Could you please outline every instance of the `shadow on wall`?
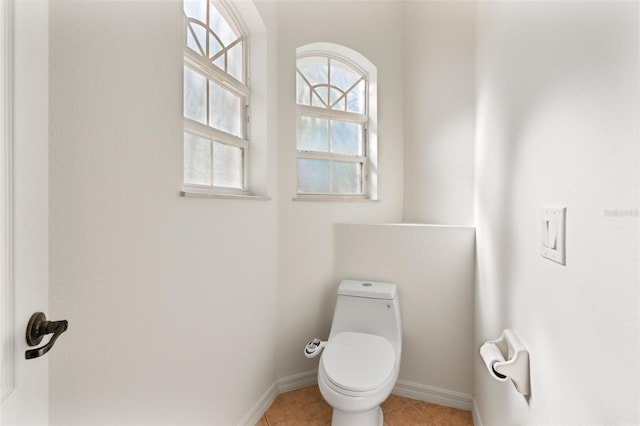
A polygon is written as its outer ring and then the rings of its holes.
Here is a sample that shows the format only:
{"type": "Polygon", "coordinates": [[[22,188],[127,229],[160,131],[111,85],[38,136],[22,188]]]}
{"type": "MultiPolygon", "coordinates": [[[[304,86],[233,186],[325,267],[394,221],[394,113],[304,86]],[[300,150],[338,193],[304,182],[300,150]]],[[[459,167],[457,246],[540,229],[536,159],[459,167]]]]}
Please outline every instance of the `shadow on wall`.
{"type": "MultiPolygon", "coordinates": [[[[600,25],[596,16],[579,22],[570,33],[556,30],[565,26],[560,21],[565,14],[549,14],[545,8],[530,7],[527,21],[523,26],[521,22],[511,24],[509,40],[490,39],[494,50],[479,48],[478,57],[489,59],[510,49],[509,45],[527,46],[526,53],[514,59],[516,68],[526,68],[535,74],[535,79],[511,70],[485,70],[480,63],[478,69],[476,140],[476,190],[476,220],[491,219],[477,224],[478,239],[487,250],[478,252],[478,273],[484,286],[505,283],[499,291],[479,289],[477,306],[500,312],[494,319],[496,330],[512,317],[511,293],[518,280],[512,271],[512,263],[502,261],[503,253],[512,253],[516,247],[514,241],[520,237],[520,226],[537,227],[537,207],[533,205],[531,223],[519,223],[514,213],[517,207],[531,203],[531,199],[523,199],[521,188],[537,188],[542,193],[547,183],[543,173],[537,181],[521,173],[523,166],[533,161],[546,162],[535,152],[543,149],[560,154],[551,140],[530,139],[534,137],[531,123],[562,106],[563,99],[574,98],[587,105],[597,105],[599,100],[591,82],[600,78],[601,68],[593,66],[594,62],[607,63],[609,53],[614,59],[617,52],[599,49],[606,54],[595,59],[593,55],[594,46],[612,45],[618,42],[616,32],[593,31],[600,25]],[[500,88],[492,86],[490,81],[500,81],[500,88]],[[488,178],[494,185],[482,185],[488,178]],[[540,28],[550,28],[556,31],[541,31],[540,28]],[[492,78],[482,78],[488,73],[493,73],[492,78]]],[[[588,111],[566,111],[575,116],[573,120],[580,120],[579,115],[588,111]]],[[[556,161],[572,161],[576,159],[564,157],[556,161]]],[[[568,7],[556,3],[554,7],[568,7]]],[[[529,7],[524,3],[517,7],[529,7]]],[[[547,196],[545,202],[553,202],[547,196]]]]}
{"type": "Polygon", "coordinates": [[[475,232],[473,227],[396,224],[363,225],[353,224],[338,224],[334,226],[335,238],[335,279],[359,279],[397,283],[403,322],[403,358],[399,379],[447,393],[451,391],[461,393],[470,405],[472,386],[473,326],[473,268],[475,232]]]}
{"type": "MultiPolygon", "coordinates": [[[[632,390],[623,372],[593,368],[597,361],[614,350],[608,336],[597,337],[596,329],[606,334],[607,326],[616,326],[618,336],[628,336],[625,345],[637,345],[637,328],[627,335],[629,321],[637,318],[637,307],[630,313],[625,295],[628,290],[630,277],[637,277],[637,261],[629,268],[633,251],[595,254],[593,247],[608,243],[627,245],[630,237],[613,236],[617,227],[602,220],[603,203],[637,203],[637,182],[619,180],[637,175],[637,141],[629,135],[637,133],[638,93],[637,73],[633,82],[629,75],[639,67],[637,3],[571,2],[481,2],[478,16],[476,158],[476,223],[477,229],[476,344],[496,338],[503,328],[514,327],[532,347],[532,394],[529,406],[510,389],[494,386],[484,371],[476,371],[474,392],[486,423],[549,424],[571,422],[585,424],[598,419],[601,423],[628,424],[631,412],[625,402],[637,393],[637,380],[632,390]],[[557,203],[568,206],[568,248],[566,268],[539,258],[539,208],[557,203]],[[563,400],[562,410],[552,406],[563,400]],[[558,350],[565,355],[557,360],[558,350]]],[[[628,368],[637,368],[637,360],[629,360],[628,368]]],[[[476,369],[482,365],[476,356],[476,369]]],[[[623,229],[634,228],[627,222],[623,229]]]]}

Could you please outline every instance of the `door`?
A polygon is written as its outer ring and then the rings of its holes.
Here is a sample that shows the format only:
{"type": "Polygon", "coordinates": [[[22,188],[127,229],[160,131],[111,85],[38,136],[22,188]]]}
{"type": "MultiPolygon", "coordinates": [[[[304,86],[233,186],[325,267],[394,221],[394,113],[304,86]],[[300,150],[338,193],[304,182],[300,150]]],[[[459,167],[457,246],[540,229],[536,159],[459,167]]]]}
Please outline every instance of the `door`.
{"type": "Polygon", "coordinates": [[[0,301],[1,315],[2,351],[1,366],[2,400],[0,407],[0,425],[46,425],[48,421],[48,359],[46,355],[35,359],[25,360],[25,352],[28,348],[25,337],[27,324],[32,314],[39,311],[47,313],[48,307],[48,6],[46,0],[1,0],[0,5],[0,21],[2,66],[1,75],[2,104],[0,108],[2,127],[0,135],[2,168],[0,218],[2,233],[0,258],[2,297],[0,301]]]}

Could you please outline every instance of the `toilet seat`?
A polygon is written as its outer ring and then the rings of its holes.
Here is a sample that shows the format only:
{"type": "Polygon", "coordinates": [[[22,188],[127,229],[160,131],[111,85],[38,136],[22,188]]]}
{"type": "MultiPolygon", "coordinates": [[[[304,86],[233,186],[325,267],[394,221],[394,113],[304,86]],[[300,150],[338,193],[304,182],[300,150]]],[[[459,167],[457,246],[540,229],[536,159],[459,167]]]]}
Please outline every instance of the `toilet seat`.
{"type": "Polygon", "coordinates": [[[364,333],[350,332],[342,332],[331,337],[322,355],[321,362],[327,378],[333,385],[351,392],[368,392],[384,384],[393,372],[396,362],[395,350],[389,341],[383,337],[364,333]]]}

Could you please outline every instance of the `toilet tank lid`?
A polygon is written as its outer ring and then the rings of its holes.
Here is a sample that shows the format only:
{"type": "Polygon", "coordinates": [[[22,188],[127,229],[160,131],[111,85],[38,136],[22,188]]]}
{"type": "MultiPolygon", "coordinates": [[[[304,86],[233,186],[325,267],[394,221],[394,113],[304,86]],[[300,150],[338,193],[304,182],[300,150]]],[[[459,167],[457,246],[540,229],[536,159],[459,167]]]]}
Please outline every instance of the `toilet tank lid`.
{"type": "Polygon", "coordinates": [[[396,284],[384,282],[353,280],[342,280],[338,289],[338,295],[342,295],[368,298],[392,300],[396,298],[397,292],[396,284]]]}

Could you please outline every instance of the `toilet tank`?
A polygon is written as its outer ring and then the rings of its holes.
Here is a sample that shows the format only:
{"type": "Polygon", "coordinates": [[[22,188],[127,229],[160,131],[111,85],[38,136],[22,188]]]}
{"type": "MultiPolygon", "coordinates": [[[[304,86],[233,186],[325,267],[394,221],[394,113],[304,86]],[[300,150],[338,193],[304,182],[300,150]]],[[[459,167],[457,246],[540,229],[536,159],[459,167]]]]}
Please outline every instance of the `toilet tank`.
{"type": "Polygon", "coordinates": [[[352,331],[377,335],[387,338],[399,353],[401,347],[402,333],[401,315],[396,284],[383,282],[352,280],[343,280],[339,286],[335,310],[329,338],[333,335],[345,331],[352,331]]]}

